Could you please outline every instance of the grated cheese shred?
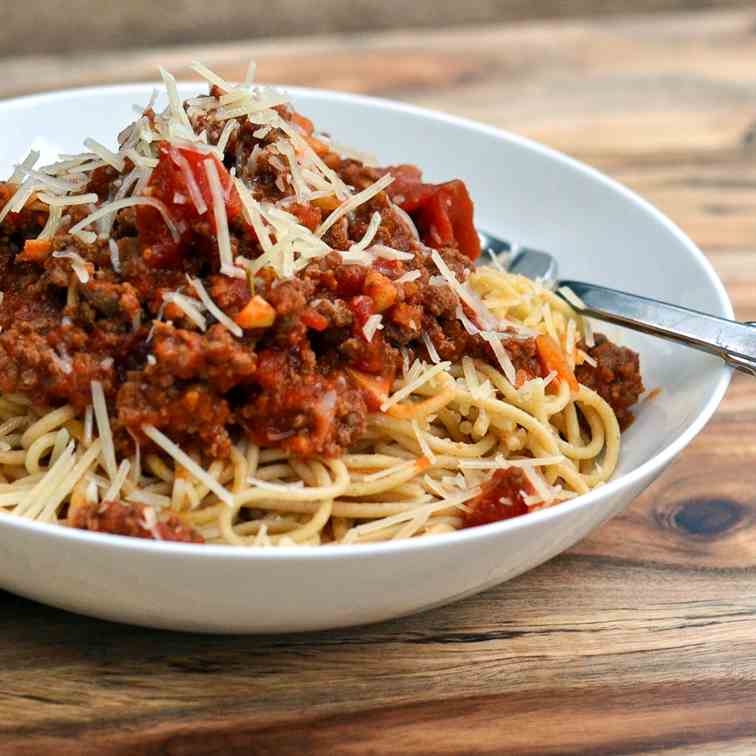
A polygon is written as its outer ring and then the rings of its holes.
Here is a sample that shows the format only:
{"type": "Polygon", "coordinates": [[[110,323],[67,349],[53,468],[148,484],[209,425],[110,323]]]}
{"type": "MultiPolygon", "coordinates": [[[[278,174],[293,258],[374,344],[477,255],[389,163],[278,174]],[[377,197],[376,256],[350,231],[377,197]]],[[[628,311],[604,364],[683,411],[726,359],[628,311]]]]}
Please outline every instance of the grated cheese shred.
{"type": "Polygon", "coordinates": [[[347,199],[333,211],[329,215],[320,225],[316,231],[316,235],[320,237],[340,219],[377,195],[393,182],[394,178],[391,174],[386,174],[368,187],[357,194],[352,196],[347,199]]]}
{"type": "Polygon", "coordinates": [[[182,466],[195,478],[208,489],[212,491],[222,501],[229,505],[233,504],[234,497],[231,493],[187,454],[164,434],[152,425],[146,425],[142,427],[142,432],[171,457],[182,466]]]}
{"type": "Polygon", "coordinates": [[[92,404],[97,425],[98,435],[102,445],[102,450],[103,462],[106,470],[111,481],[115,480],[117,469],[114,444],[112,434],[104,393],[102,385],[99,381],[91,381],[92,404]]]}
{"type": "Polygon", "coordinates": [[[368,317],[362,329],[365,337],[370,343],[377,330],[383,330],[382,317],[380,314],[374,314],[368,317]]]}
{"type": "Polygon", "coordinates": [[[216,232],[221,266],[220,267],[221,273],[231,277],[244,277],[244,272],[234,264],[226,208],[226,201],[217,166],[214,158],[208,158],[203,162],[212,198],[213,212],[216,228],[216,232]]]}

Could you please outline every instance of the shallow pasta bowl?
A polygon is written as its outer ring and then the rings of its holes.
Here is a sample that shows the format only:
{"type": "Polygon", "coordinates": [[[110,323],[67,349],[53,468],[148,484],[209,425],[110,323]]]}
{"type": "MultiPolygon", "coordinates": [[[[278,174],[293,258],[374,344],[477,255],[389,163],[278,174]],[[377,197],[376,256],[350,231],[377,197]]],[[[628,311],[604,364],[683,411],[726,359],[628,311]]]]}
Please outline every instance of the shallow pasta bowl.
{"type": "MultiPolygon", "coordinates": [[[[619,468],[610,483],[573,501],[508,521],[448,535],[370,545],[264,549],[173,544],[110,536],[0,516],[0,587],[58,607],[102,618],[165,628],[214,632],[253,632],[313,630],[378,621],[446,603],[510,579],[563,551],[611,516],[621,511],[662,472],[711,417],[726,390],[731,373],[718,359],[630,332],[612,335],[640,352],[645,385],[663,389],[658,399],[640,406],[637,420],[624,436],[619,468]]],[[[433,182],[462,177],[475,200],[478,225],[508,239],[556,253],[565,275],[608,285],[730,318],[732,309],[723,286],[702,253],[670,221],[637,196],[593,170],[536,143],[473,122],[379,99],[291,88],[295,106],[341,142],[375,154],[383,164],[407,162],[419,165],[433,182]]],[[[59,152],[76,152],[87,135],[107,144],[133,117],[132,104],[147,102],[153,89],[147,84],[70,91],[0,102],[0,174],[7,175],[32,142],[47,163],[59,152]]],[[[198,92],[188,85],[182,95],[198,92]]]]}

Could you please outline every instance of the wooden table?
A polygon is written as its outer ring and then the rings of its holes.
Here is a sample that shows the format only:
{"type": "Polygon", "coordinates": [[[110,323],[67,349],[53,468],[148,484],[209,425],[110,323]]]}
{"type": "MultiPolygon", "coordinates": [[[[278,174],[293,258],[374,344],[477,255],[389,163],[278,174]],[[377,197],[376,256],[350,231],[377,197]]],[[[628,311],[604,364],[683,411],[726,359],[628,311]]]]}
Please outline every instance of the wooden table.
{"type": "MultiPolygon", "coordinates": [[[[568,552],[525,576],[463,602],[407,619],[359,629],[295,636],[207,637],[137,629],[81,618],[5,594],[0,595],[0,754],[460,753],[571,754],[756,754],[756,381],[737,375],[718,414],[662,479],[627,511],[568,552]]],[[[233,78],[254,54],[262,79],[380,94],[471,116],[542,140],[598,167],[643,194],[680,224],[703,248],[723,277],[741,319],[756,319],[756,12],[749,10],[534,24],[434,33],[306,40],[148,52],[109,58],[8,62],[1,89],[9,93],[91,82],[154,78],[157,61],[175,70],[196,56],[233,78]]]]}

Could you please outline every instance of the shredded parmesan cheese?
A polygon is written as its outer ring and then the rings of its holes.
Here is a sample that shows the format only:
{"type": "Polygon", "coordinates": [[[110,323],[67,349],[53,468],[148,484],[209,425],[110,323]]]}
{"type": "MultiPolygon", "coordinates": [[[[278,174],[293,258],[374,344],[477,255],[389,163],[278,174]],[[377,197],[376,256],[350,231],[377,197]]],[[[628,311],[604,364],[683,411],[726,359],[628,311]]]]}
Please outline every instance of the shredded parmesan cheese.
{"type": "Polygon", "coordinates": [[[380,213],[376,211],[372,215],[368,226],[364,235],[360,241],[352,245],[349,250],[351,252],[361,252],[367,249],[373,239],[379,228],[382,220],[380,213]]]}
{"type": "Polygon", "coordinates": [[[234,120],[229,120],[225,125],[219,137],[216,147],[221,154],[225,153],[226,147],[231,136],[239,127],[239,122],[234,120]]]}
{"type": "Polygon", "coordinates": [[[244,277],[244,272],[234,264],[226,210],[226,200],[215,160],[211,157],[203,161],[212,198],[213,211],[221,266],[220,267],[221,273],[233,277],[244,277]]]}
{"type": "Polygon", "coordinates": [[[284,483],[274,483],[262,480],[253,476],[247,477],[247,482],[256,487],[267,491],[284,493],[296,489],[300,489],[304,487],[304,482],[300,480],[290,484],[284,483]]]}
{"type": "Polygon", "coordinates": [[[500,338],[497,334],[486,331],[482,331],[481,335],[490,345],[505,376],[510,383],[514,386],[516,383],[516,370],[510,358],[501,342],[500,338]]]}
{"type": "Polygon", "coordinates": [[[472,335],[476,335],[480,333],[480,329],[478,329],[475,325],[466,315],[461,305],[457,305],[456,316],[460,321],[468,334],[472,335]]]}
{"type": "Polygon", "coordinates": [[[171,234],[174,241],[178,242],[180,238],[179,232],[164,203],[156,198],[139,196],[120,199],[103,205],[71,228],[70,233],[81,237],[86,243],[93,243],[96,235],[83,231],[86,227],[97,220],[127,207],[142,205],[150,206],[159,211],[171,234]]]}
{"type": "Polygon", "coordinates": [[[394,181],[394,177],[390,174],[386,174],[368,187],[357,194],[350,197],[342,203],[339,207],[332,211],[315,232],[318,237],[322,237],[324,233],[334,225],[340,218],[345,216],[378,194],[394,181]]]}
{"type": "Polygon", "coordinates": [[[143,433],[177,462],[182,466],[203,485],[214,493],[224,502],[229,505],[233,504],[233,495],[179,447],[160,431],[152,425],[146,425],[142,427],[143,433]]]}
{"type": "Polygon", "coordinates": [[[91,445],[92,441],[93,419],[93,409],[92,405],[88,405],[85,411],[84,432],[84,444],[87,446],[91,445]]]}
{"type": "Polygon", "coordinates": [[[263,251],[270,254],[273,250],[273,246],[268,232],[263,222],[262,216],[259,204],[252,196],[250,192],[241,180],[236,177],[234,184],[239,194],[246,217],[253,228],[263,251]]]}
{"type": "Polygon", "coordinates": [[[120,273],[120,261],[118,244],[114,239],[110,238],[108,241],[108,245],[110,254],[111,264],[113,269],[116,273],[120,273]]]}
{"type": "Polygon", "coordinates": [[[496,325],[496,320],[477,296],[466,287],[458,281],[441,256],[435,249],[431,254],[431,258],[441,274],[451,288],[461,300],[465,302],[475,314],[484,326],[492,330],[496,325]]]}
{"type": "Polygon", "coordinates": [[[415,258],[414,254],[394,249],[385,245],[377,244],[379,245],[373,245],[368,251],[378,257],[391,260],[409,261],[415,258]]]}
{"type": "Polygon", "coordinates": [[[172,160],[179,168],[185,181],[190,196],[199,216],[207,213],[207,205],[193,173],[186,158],[176,149],[170,150],[170,156],[172,160]]]}
{"type": "Polygon", "coordinates": [[[97,424],[98,434],[100,440],[102,444],[102,452],[104,465],[109,477],[111,481],[115,480],[117,469],[115,451],[108,413],[106,402],[102,385],[99,381],[91,381],[91,388],[94,413],[97,424]]]}
{"type": "Polygon", "coordinates": [[[478,469],[482,470],[499,469],[504,469],[510,467],[516,467],[525,468],[530,467],[556,465],[565,462],[565,456],[554,456],[537,458],[519,459],[507,459],[499,454],[491,459],[481,459],[477,460],[469,459],[460,459],[458,462],[459,467],[463,469],[478,469]]]}
{"type": "Polygon", "coordinates": [[[429,445],[422,430],[421,430],[417,421],[413,419],[411,425],[415,436],[421,449],[423,456],[428,459],[431,464],[436,464],[436,458],[429,445]]]}
{"type": "Polygon", "coordinates": [[[57,196],[44,193],[40,193],[36,196],[40,201],[52,207],[56,205],[60,207],[95,203],[99,200],[97,194],[93,193],[71,196],[57,196]]]}
{"type": "Polygon", "coordinates": [[[382,316],[379,314],[373,314],[367,318],[362,330],[368,342],[371,342],[376,331],[383,329],[382,320],[382,316]]]}
{"type": "Polygon", "coordinates": [[[24,174],[23,168],[33,169],[40,155],[40,152],[32,149],[24,160],[15,169],[8,181],[8,183],[19,185],[22,182],[24,174]]]}
{"type": "Polygon", "coordinates": [[[130,467],[130,462],[124,459],[121,463],[113,480],[104,497],[104,500],[112,501],[118,498],[122,487],[128,475],[130,467]]]}
{"type": "Polygon", "coordinates": [[[85,138],[84,144],[90,151],[100,157],[102,161],[114,168],[121,173],[124,168],[124,158],[120,155],[113,152],[92,138],[85,138]]]}
{"type": "Polygon", "coordinates": [[[398,390],[382,403],[381,408],[381,412],[386,412],[389,408],[412,394],[415,390],[429,381],[442,371],[446,371],[451,366],[451,362],[446,361],[425,369],[417,378],[398,390]]]}
{"type": "Polygon", "coordinates": [[[89,280],[89,274],[86,262],[75,252],[69,250],[65,251],[56,251],[51,254],[55,258],[69,259],[71,261],[71,265],[77,277],[82,284],[86,284],[89,280]]]}
{"type": "Polygon", "coordinates": [[[434,345],[427,332],[424,331],[422,334],[422,339],[427,350],[430,358],[433,363],[438,364],[442,361],[434,345]]]}
{"type": "Polygon", "coordinates": [[[204,332],[207,327],[206,319],[201,313],[198,307],[198,302],[177,292],[163,293],[163,298],[164,302],[173,304],[179,308],[186,316],[190,320],[204,332]]]}
{"type": "Polygon", "coordinates": [[[183,127],[181,131],[190,138],[194,138],[194,133],[191,124],[182,104],[178,93],[175,78],[167,71],[161,67],[159,70],[162,78],[165,84],[169,100],[169,105],[172,116],[178,126],[183,127]]]}
{"type": "Polygon", "coordinates": [[[414,281],[421,277],[421,272],[418,270],[413,270],[402,274],[399,278],[395,279],[395,283],[409,283],[414,281]]]}

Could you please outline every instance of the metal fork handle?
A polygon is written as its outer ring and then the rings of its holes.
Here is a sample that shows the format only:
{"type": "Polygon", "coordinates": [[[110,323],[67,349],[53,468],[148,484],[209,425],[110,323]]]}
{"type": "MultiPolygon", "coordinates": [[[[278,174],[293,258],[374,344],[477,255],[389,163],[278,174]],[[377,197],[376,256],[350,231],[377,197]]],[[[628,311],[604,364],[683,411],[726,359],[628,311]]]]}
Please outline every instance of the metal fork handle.
{"type": "Polygon", "coordinates": [[[570,302],[581,314],[677,342],[718,356],[735,369],[756,376],[756,323],[733,321],[641,296],[578,281],[560,280],[557,286],[565,286],[572,290],[583,303],[585,307],[575,307],[575,303],[570,302]]]}

